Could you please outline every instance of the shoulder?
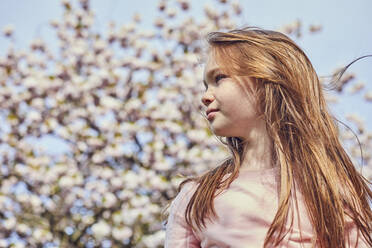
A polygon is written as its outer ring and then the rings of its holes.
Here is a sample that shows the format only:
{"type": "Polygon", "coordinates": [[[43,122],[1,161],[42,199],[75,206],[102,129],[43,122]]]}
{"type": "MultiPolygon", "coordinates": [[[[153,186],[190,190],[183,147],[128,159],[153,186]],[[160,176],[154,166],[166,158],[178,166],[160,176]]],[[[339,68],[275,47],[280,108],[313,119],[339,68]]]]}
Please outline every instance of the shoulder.
{"type": "Polygon", "coordinates": [[[196,189],[197,185],[195,181],[188,181],[182,185],[181,189],[174,199],[172,201],[170,205],[169,212],[168,221],[166,225],[167,231],[169,233],[174,233],[177,229],[176,233],[180,230],[188,230],[189,228],[188,224],[186,223],[185,214],[187,206],[192,196],[196,189]]]}
{"type": "Polygon", "coordinates": [[[198,185],[199,184],[195,181],[191,180],[189,181],[188,181],[182,185],[180,190],[176,197],[173,200],[171,204],[171,211],[176,209],[179,210],[180,210],[180,208],[186,209],[186,207],[189,201],[196,190],[198,185]]]}
{"type": "Polygon", "coordinates": [[[189,181],[183,184],[180,191],[171,203],[170,212],[168,219],[168,223],[166,224],[166,228],[165,247],[175,248],[188,247],[200,247],[200,243],[194,233],[192,229],[187,223],[185,217],[185,211],[188,203],[197,185],[195,181],[189,181]]]}

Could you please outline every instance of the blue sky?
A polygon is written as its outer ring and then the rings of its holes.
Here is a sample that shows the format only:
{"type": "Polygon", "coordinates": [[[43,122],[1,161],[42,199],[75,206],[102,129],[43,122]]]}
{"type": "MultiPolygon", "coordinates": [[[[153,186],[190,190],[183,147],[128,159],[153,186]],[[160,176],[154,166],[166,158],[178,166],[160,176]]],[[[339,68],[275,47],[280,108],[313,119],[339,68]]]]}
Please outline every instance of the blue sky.
{"type": "MultiPolygon", "coordinates": [[[[251,25],[269,29],[276,29],[287,23],[300,19],[306,28],[311,24],[320,24],[324,27],[321,32],[314,35],[305,32],[303,38],[297,41],[309,57],[320,76],[330,75],[336,66],[343,66],[360,56],[372,53],[372,31],[371,27],[372,19],[372,0],[313,0],[309,1],[291,0],[263,0],[249,1],[240,0],[244,14],[241,19],[240,26],[251,25]]],[[[6,25],[11,24],[15,25],[16,48],[25,48],[33,38],[40,37],[50,42],[54,42],[53,38],[55,33],[49,28],[49,20],[61,18],[62,8],[60,0],[0,0],[0,30],[6,25]]],[[[96,13],[98,28],[104,29],[109,20],[115,20],[119,25],[130,20],[135,12],[140,13],[143,18],[144,26],[150,27],[152,21],[157,14],[156,8],[158,0],[92,0],[92,8],[96,13]]],[[[367,103],[359,98],[346,94],[341,100],[341,104],[331,108],[336,117],[343,120],[343,113],[355,112],[361,116],[368,126],[368,130],[372,131],[372,103],[367,103]]],[[[372,57],[355,63],[348,71],[357,73],[357,81],[366,82],[368,90],[372,90],[372,57]]],[[[214,4],[216,0],[191,0],[192,12],[196,19],[203,14],[203,5],[207,3],[214,4]]],[[[0,36],[0,56],[4,54],[9,44],[6,39],[0,36]]],[[[44,140],[43,143],[55,145],[55,140],[44,140]]],[[[60,149],[63,144],[58,144],[60,149]]]]}
{"type": "MultiPolygon", "coordinates": [[[[330,75],[335,67],[344,65],[361,55],[372,54],[372,34],[370,26],[372,19],[370,12],[372,8],[372,1],[368,0],[351,1],[347,0],[319,0],[307,1],[283,0],[279,1],[275,0],[245,1],[241,0],[244,14],[240,20],[239,26],[252,25],[270,29],[276,29],[299,18],[307,28],[310,24],[322,24],[323,30],[314,36],[305,31],[303,38],[297,41],[309,57],[320,76],[330,75]]],[[[49,27],[48,21],[52,19],[59,19],[63,11],[59,0],[0,0],[0,29],[8,24],[14,24],[17,42],[16,47],[22,48],[28,45],[31,39],[41,37],[48,41],[53,42],[52,38],[54,34],[49,27]]],[[[151,22],[157,14],[156,7],[158,1],[148,0],[127,1],[123,0],[92,0],[91,5],[96,14],[99,29],[105,28],[108,20],[115,20],[117,24],[126,23],[136,11],[141,14],[144,26],[150,28],[151,22]]],[[[340,105],[332,108],[336,116],[342,119],[342,112],[356,112],[367,122],[370,130],[372,130],[372,103],[367,103],[346,93],[340,105]]],[[[348,71],[357,73],[357,81],[367,82],[367,88],[372,91],[372,58],[367,58],[353,65],[348,71]]],[[[192,13],[197,19],[202,13],[204,3],[215,4],[215,0],[203,1],[191,0],[192,13]]],[[[0,36],[0,54],[4,54],[9,42],[0,36]]]]}

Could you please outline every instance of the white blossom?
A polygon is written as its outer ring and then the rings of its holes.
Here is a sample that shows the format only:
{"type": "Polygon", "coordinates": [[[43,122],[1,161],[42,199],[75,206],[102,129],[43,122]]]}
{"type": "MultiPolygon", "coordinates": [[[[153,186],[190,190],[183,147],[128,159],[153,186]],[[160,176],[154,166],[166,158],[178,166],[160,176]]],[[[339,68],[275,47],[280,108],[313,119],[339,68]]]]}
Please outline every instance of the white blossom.
{"type": "Polygon", "coordinates": [[[69,188],[73,186],[74,184],[74,180],[69,176],[65,176],[61,177],[59,181],[59,185],[62,187],[69,188]]]}
{"type": "Polygon", "coordinates": [[[103,199],[103,206],[107,208],[109,208],[115,205],[117,201],[117,199],[115,195],[109,192],[108,192],[104,194],[103,199]]]}
{"type": "Polygon", "coordinates": [[[129,171],[124,175],[123,181],[124,179],[124,183],[127,189],[132,189],[136,188],[139,184],[139,179],[136,173],[131,173],[133,172],[129,171]]]}
{"type": "Polygon", "coordinates": [[[124,210],[122,214],[123,220],[125,224],[130,226],[131,225],[135,222],[141,213],[141,209],[138,209],[134,208],[132,209],[128,209],[124,210]]]}
{"type": "Polygon", "coordinates": [[[0,238],[0,247],[8,247],[8,241],[4,239],[0,238]]]}
{"type": "Polygon", "coordinates": [[[6,219],[5,219],[3,223],[3,225],[6,229],[11,230],[15,228],[16,224],[16,219],[14,217],[10,217],[6,219]]]}
{"type": "Polygon", "coordinates": [[[52,236],[50,232],[49,231],[38,228],[33,231],[32,235],[34,239],[39,240],[43,242],[44,242],[48,241],[52,239],[52,236]]]}
{"type": "Polygon", "coordinates": [[[119,228],[113,228],[112,233],[113,237],[118,240],[124,240],[130,238],[132,236],[133,232],[129,227],[123,226],[125,227],[119,228]]]}
{"type": "Polygon", "coordinates": [[[365,83],[363,82],[359,82],[355,84],[353,84],[352,88],[349,89],[351,90],[349,90],[351,94],[354,94],[359,92],[365,87],[365,83]]]}
{"type": "Polygon", "coordinates": [[[372,102],[372,91],[367,92],[364,96],[364,99],[369,102],[372,102]]]}
{"type": "Polygon", "coordinates": [[[31,195],[29,199],[31,204],[33,208],[38,208],[40,207],[42,203],[39,197],[35,195],[31,195]]]}
{"type": "Polygon", "coordinates": [[[99,222],[94,224],[92,227],[92,231],[97,238],[100,239],[101,239],[107,236],[111,233],[111,228],[109,224],[107,222],[103,221],[99,221],[99,222]]]}
{"type": "MultiPolygon", "coordinates": [[[[54,232],[65,233],[80,243],[90,242],[100,246],[105,238],[124,242],[134,235],[132,247],[162,247],[165,233],[161,226],[160,212],[168,201],[167,197],[176,193],[176,189],[183,178],[176,175],[200,175],[230,154],[211,133],[209,123],[203,116],[204,107],[200,101],[204,90],[202,85],[204,56],[207,50],[199,39],[212,30],[227,29],[234,25],[244,10],[238,1],[220,0],[206,7],[201,19],[190,16],[191,0],[178,0],[174,3],[163,0],[158,5],[158,17],[151,21],[154,25],[145,30],[141,22],[147,23],[146,16],[132,15],[133,19],[117,27],[113,21],[108,25],[95,21],[95,8],[89,0],[70,1],[62,0],[62,17],[49,22],[54,30],[53,45],[41,37],[28,42],[27,50],[18,49],[14,26],[3,27],[3,36],[8,37],[9,47],[0,57],[0,104],[2,110],[0,136],[2,144],[0,148],[1,172],[4,177],[1,181],[0,207],[5,215],[2,225],[4,229],[22,234],[15,240],[10,237],[0,239],[0,246],[24,247],[35,244],[52,242],[56,245],[74,246],[70,239],[61,240],[54,232]],[[52,228],[49,224],[49,214],[53,216],[55,224],[52,228]]],[[[359,116],[349,116],[348,120],[358,127],[360,141],[365,152],[363,173],[371,178],[372,157],[368,151],[372,148],[372,136],[359,116]]],[[[357,164],[360,160],[360,150],[351,134],[342,130],[340,137],[347,145],[353,161],[357,164]]],[[[372,98],[364,82],[351,85],[348,97],[363,97],[367,105],[372,98]]],[[[285,31],[299,36],[302,23],[298,21],[284,27],[285,31]]],[[[327,100],[341,100],[342,95],[336,93],[327,100]]],[[[319,27],[310,25],[310,31],[319,27]]]]}
{"type": "Polygon", "coordinates": [[[150,235],[144,238],[144,243],[146,246],[147,247],[151,248],[155,248],[164,243],[165,237],[165,233],[160,231],[159,231],[151,235],[150,235]]]}
{"type": "Polygon", "coordinates": [[[14,30],[14,25],[10,24],[8,26],[7,24],[4,28],[3,26],[3,30],[2,30],[4,35],[7,36],[11,36],[13,34],[14,30]]]}

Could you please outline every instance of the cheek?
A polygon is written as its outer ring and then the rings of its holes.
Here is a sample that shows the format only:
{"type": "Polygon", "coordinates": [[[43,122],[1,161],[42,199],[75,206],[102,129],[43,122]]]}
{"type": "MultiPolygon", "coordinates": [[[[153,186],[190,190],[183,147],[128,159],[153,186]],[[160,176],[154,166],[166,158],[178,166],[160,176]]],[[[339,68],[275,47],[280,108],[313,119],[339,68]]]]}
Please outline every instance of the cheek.
{"type": "Polygon", "coordinates": [[[230,111],[231,114],[229,114],[232,118],[236,120],[236,121],[241,120],[245,121],[246,120],[251,120],[257,116],[256,106],[255,106],[254,102],[249,99],[245,96],[243,97],[236,97],[233,102],[232,100],[230,103],[228,107],[229,107],[230,111]]]}
{"type": "Polygon", "coordinates": [[[219,88],[217,93],[219,96],[221,110],[224,114],[229,116],[229,119],[233,119],[235,120],[245,118],[243,119],[250,118],[257,113],[256,108],[256,101],[254,95],[249,89],[246,89],[237,83],[235,82],[224,82],[223,87],[219,88]]]}

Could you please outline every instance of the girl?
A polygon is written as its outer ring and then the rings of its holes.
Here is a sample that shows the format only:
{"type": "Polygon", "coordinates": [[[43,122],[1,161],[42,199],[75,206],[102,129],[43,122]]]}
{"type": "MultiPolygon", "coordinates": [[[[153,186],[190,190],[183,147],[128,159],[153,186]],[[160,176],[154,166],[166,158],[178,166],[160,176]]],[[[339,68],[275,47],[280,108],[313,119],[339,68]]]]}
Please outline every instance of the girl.
{"type": "Polygon", "coordinates": [[[206,91],[201,101],[207,108],[207,116],[214,134],[227,138],[224,142],[231,152],[231,157],[212,170],[199,177],[187,179],[181,183],[177,197],[172,202],[166,230],[165,248],[173,248],[216,247],[220,248],[271,247],[319,247],[323,248],[372,247],[372,212],[369,204],[372,196],[368,181],[358,173],[339,141],[337,128],[331,115],[329,114],[317,74],[304,52],[290,39],[282,33],[254,28],[225,32],[213,32],[208,35],[209,51],[204,75],[206,91]]]}

